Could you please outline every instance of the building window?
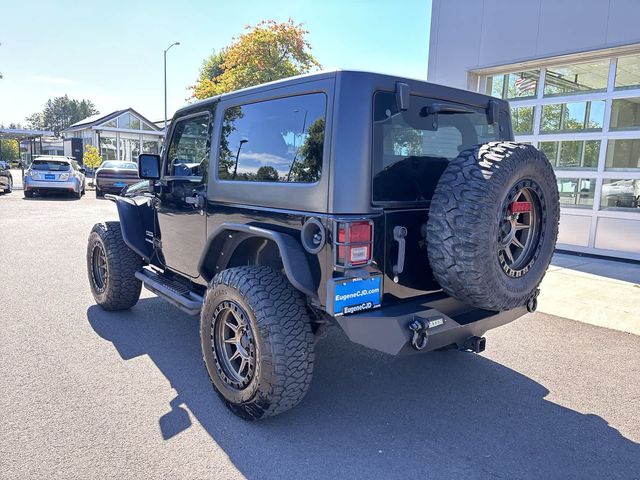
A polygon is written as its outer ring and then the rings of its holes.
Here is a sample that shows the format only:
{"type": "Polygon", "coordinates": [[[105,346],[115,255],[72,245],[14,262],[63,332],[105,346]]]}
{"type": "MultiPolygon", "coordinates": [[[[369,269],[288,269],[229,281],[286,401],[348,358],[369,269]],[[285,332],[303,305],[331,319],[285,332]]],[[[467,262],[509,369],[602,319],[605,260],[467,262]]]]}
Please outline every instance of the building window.
{"type": "Polygon", "coordinates": [[[116,145],[116,137],[108,137],[100,135],[100,154],[103,160],[104,161],[117,160],[116,145]]]}
{"type": "Polygon", "coordinates": [[[593,201],[595,190],[596,178],[579,179],[581,178],[558,178],[557,182],[560,199],[560,204],[562,207],[583,208],[589,208],[593,206],[593,201]]]}
{"type": "Polygon", "coordinates": [[[607,146],[606,162],[605,167],[607,170],[616,169],[640,169],[640,139],[617,139],[615,140],[609,140],[607,146]]]}
{"type": "Polygon", "coordinates": [[[143,135],[143,141],[142,145],[143,153],[159,154],[159,142],[157,138],[153,136],[147,135],[143,135]]]}
{"type": "Polygon", "coordinates": [[[543,105],[541,123],[540,129],[542,133],[580,131],[592,131],[601,130],[604,117],[604,101],[592,101],[588,102],[572,102],[568,103],[543,105]]]}
{"type": "Polygon", "coordinates": [[[611,210],[632,211],[640,213],[640,179],[603,179],[600,208],[603,210],[611,210]]]}
{"type": "Polygon", "coordinates": [[[576,168],[585,169],[596,169],[600,150],[600,140],[588,140],[586,141],[562,141],[540,142],[539,148],[547,157],[552,165],[558,169],[572,169],[576,168]]]}
{"type": "Polygon", "coordinates": [[[569,94],[589,92],[606,91],[607,87],[610,59],[598,61],[547,68],[545,76],[544,96],[565,95],[569,94]]]}
{"type": "Polygon", "coordinates": [[[533,133],[533,128],[534,106],[529,107],[525,106],[523,107],[517,107],[511,108],[512,127],[515,134],[520,134],[520,135],[533,133]]]}
{"type": "Polygon", "coordinates": [[[619,89],[640,88],[640,55],[627,56],[619,57],[617,61],[615,83],[615,89],[619,89]]]}
{"type": "Polygon", "coordinates": [[[613,130],[631,130],[640,128],[640,97],[635,98],[617,99],[612,100],[612,105],[610,129],[613,130]]]}
{"type": "Polygon", "coordinates": [[[530,71],[518,72],[496,75],[487,78],[487,84],[486,93],[495,97],[506,99],[518,99],[535,98],[537,94],[537,87],[539,82],[540,70],[534,70],[530,71]]]}
{"type": "Polygon", "coordinates": [[[218,171],[219,178],[225,180],[247,181],[313,183],[320,179],[324,142],[326,103],[326,96],[321,93],[311,94],[270,100],[247,105],[232,107],[225,110],[220,147],[218,171]],[[266,117],[270,122],[263,122],[266,117]]]}

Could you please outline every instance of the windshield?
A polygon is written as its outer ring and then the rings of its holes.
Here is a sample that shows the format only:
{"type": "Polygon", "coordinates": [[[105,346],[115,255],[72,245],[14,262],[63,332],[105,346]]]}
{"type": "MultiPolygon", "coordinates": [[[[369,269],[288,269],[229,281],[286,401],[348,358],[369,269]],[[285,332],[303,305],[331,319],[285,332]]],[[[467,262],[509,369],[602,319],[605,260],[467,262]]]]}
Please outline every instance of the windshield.
{"type": "Polygon", "coordinates": [[[406,111],[400,111],[397,106],[395,94],[390,92],[377,92],[374,97],[373,197],[373,202],[405,202],[430,201],[439,178],[449,161],[457,157],[461,151],[476,145],[500,139],[498,128],[494,125],[488,125],[485,109],[466,107],[470,112],[429,114],[428,107],[439,101],[411,94],[410,108],[406,111]]]}
{"type": "Polygon", "coordinates": [[[70,171],[70,163],[62,161],[46,160],[34,160],[31,166],[31,170],[46,171],[70,171]]]}
{"type": "Polygon", "coordinates": [[[132,162],[112,161],[107,161],[102,164],[100,168],[122,169],[129,169],[136,170],[137,168],[137,164],[132,162]]]}

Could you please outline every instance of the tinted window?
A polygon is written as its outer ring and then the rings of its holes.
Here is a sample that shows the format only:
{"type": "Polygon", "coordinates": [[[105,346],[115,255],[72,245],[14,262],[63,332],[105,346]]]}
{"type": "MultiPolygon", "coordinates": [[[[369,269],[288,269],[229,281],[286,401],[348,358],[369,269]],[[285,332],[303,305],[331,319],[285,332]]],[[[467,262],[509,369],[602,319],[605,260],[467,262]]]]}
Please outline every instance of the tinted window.
{"type": "Polygon", "coordinates": [[[204,114],[182,120],[178,120],[173,131],[168,151],[166,174],[172,176],[200,176],[204,175],[205,167],[207,163],[209,148],[208,140],[209,114],[204,114]]]}
{"type": "Polygon", "coordinates": [[[229,108],[225,110],[219,157],[219,178],[223,180],[310,183],[318,181],[321,175],[325,128],[326,98],[323,93],[283,98],[229,108]]]}
{"type": "Polygon", "coordinates": [[[483,109],[472,110],[467,113],[442,113],[435,115],[428,113],[428,107],[436,101],[412,95],[409,110],[400,112],[396,104],[395,93],[377,92],[374,98],[374,148],[373,171],[373,200],[377,202],[400,201],[404,202],[425,201],[430,199],[440,176],[450,160],[457,157],[461,151],[474,145],[501,139],[496,125],[488,125],[486,113],[483,109]]]}

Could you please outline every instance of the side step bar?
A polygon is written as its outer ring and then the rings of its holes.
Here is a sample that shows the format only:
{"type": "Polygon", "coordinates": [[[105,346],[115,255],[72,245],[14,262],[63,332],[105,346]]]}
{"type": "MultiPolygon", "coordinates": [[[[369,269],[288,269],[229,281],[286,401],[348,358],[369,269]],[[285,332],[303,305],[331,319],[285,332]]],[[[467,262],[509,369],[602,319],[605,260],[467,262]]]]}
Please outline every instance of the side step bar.
{"type": "Polygon", "coordinates": [[[203,305],[204,300],[202,296],[192,291],[182,283],[160,275],[148,268],[144,268],[134,274],[138,278],[148,290],[168,301],[181,310],[190,315],[199,315],[203,305]]]}

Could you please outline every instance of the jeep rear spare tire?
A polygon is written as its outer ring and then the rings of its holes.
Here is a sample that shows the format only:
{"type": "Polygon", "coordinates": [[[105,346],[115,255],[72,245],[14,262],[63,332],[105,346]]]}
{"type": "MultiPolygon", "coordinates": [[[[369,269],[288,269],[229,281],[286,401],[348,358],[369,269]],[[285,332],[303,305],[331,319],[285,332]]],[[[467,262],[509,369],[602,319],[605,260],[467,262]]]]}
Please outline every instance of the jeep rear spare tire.
{"type": "Polygon", "coordinates": [[[427,248],[430,264],[436,279],[446,293],[470,305],[489,310],[502,311],[525,305],[533,296],[544,275],[552,257],[558,233],[559,205],[557,185],[553,169],[544,155],[532,146],[510,142],[492,142],[463,152],[447,166],[438,183],[432,199],[427,226],[427,248]]]}

